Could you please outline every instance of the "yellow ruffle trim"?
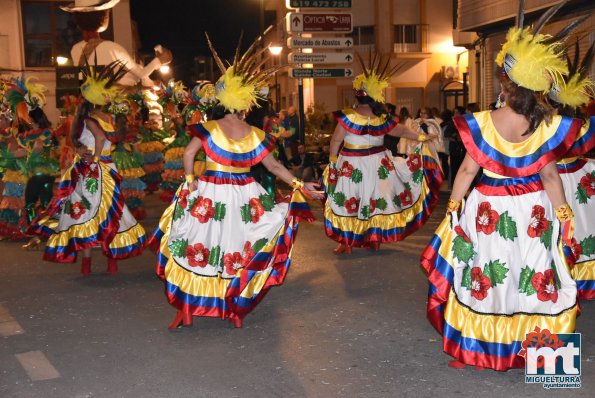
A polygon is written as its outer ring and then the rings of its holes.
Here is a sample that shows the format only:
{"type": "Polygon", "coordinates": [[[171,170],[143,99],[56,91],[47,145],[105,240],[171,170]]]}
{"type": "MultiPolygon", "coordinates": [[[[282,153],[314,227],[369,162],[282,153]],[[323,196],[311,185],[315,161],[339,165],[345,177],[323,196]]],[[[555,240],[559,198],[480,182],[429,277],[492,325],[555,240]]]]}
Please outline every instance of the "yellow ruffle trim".
{"type": "Polygon", "coordinates": [[[159,141],[150,141],[152,142],[139,143],[138,146],[138,151],[142,153],[159,152],[163,151],[164,147],[164,145],[159,141]]]}
{"type": "Polygon", "coordinates": [[[254,151],[262,144],[266,137],[266,133],[258,128],[254,127],[251,128],[251,132],[244,137],[238,140],[234,140],[226,136],[219,127],[217,121],[210,121],[203,124],[203,127],[210,132],[211,138],[216,146],[226,151],[234,153],[246,153],[254,151]]]}
{"type": "Polygon", "coordinates": [[[374,126],[378,126],[386,123],[386,118],[364,116],[358,113],[354,109],[348,108],[341,111],[347,118],[350,122],[360,125],[367,126],[367,125],[374,126]]]}
{"type": "Polygon", "coordinates": [[[586,262],[577,263],[574,267],[570,269],[570,273],[573,279],[578,281],[591,280],[595,280],[595,260],[585,261],[586,262]]]}
{"type": "Polygon", "coordinates": [[[529,138],[522,142],[518,143],[514,143],[507,141],[499,135],[494,125],[489,111],[481,111],[473,114],[479,126],[483,126],[481,133],[483,138],[491,147],[495,148],[498,152],[507,154],[513,158],[528,156],[535,153],[549,140],[555,135],[559,126],[562,121],[562,117],[558,115],[553,116],[552,122],[547,127],[546,123],[541,123],[535,131],[529,138]]]}
{"type": "Polygon", "coordinates": [[[137,222],[133,227],[125,231],[119,232],[115,235],[114,239],[110,242],[109,247],[111,249],[117,249],[121,248],[134,246],[138,245],[139,240],[143,237],[146,233],[143,227],[137,222]]]}
{"type": "Polygon", "coordinates": [[[138,178],[143,176],[146,174],[143,168],[133,168],[132,169],[122,170],[117,172],[124,178],[138,178]]]}
{"type": "Polygon", "coordinates": [[[177,148],[172,148],[166,151],[164,155],[164,159],[167,163],[167,161],[182,159],[183,157],[184,152],[185,148],[181,147],[177,148]]]}
{"type": "Polygon", "coordinates": [[[526,334],[534,330],[536,326],[558,333],[574,333],[577,313],[577,306],[570,308],[555,316],[549,316],[530,314],[516,314],[511,316],[479,314],[460,304],[452,290],[451,289],[444,316],[446,323],[461,333],[463,337],[467,337],[487,342],[509,344],[515,341],[522,341],[526,340],[526,334]]]}
{"type": "Polygon", "coordinates": [[[27,182],[27,178],[19,171],[9,170],[5,170],[4,175],[2,180],[5,182],[9,182],[21,184],[25,184],[27,182]]]}

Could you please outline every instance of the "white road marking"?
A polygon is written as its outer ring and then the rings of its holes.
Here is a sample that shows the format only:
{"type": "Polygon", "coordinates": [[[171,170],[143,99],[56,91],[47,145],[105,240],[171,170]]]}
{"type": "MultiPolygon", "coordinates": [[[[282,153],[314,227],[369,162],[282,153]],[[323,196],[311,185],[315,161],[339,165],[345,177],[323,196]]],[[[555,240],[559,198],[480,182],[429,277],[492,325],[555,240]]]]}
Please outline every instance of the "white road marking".
{"type": "Polygon", "coordinates": [[[20,324],[12,317],[6,308],[0,304],[0,336],[6,337],[14,335],[23,334],[24,331],[20,324]]]}
{"type": "Polygon", "coordinates": [[[54,379],[60,377],[60,374],[53,366],[41,351],[30,351],[25,353],[15,354],[15,356],[32,381],[36,381],[54,379]]]}

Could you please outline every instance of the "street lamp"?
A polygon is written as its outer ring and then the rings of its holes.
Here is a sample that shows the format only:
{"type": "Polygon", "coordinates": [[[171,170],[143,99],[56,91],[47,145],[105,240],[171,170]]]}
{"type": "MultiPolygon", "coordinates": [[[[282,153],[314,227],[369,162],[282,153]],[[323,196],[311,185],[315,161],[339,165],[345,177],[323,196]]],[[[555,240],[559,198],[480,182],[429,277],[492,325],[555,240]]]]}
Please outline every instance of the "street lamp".
{"type": "Polygon", "coordinates": [[[61,56],[60,55],[56,57],[56,61],[59,66],[63,66],[67,64],[69,60],[67,57],[61,56]]]}
{"type": "MultiPolygon", "coordinates": [[[[276,69],[274,74],[275,82],[275,110],[277,113],[280,109],[280,88],[278,82],[277,71],[276,69]]],[[[283,47],[274,45],[271,45],[267,48],[269,48],[270,53],[278,59],[277,57],[282,53],[283,47]]]]}
{"type": "Polygon", "coordinates": [[[170,66],[168,65],[162,65],[159,69],[161,74],[164,75],[165,75],[169,74],[170,70],[170,66]]]}

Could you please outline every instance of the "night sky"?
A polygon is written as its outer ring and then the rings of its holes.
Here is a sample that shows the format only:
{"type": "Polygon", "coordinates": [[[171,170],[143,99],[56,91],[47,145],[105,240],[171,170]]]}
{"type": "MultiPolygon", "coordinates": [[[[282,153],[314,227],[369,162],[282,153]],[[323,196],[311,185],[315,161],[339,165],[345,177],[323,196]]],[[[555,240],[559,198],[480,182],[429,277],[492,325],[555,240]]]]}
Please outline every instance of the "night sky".
{"type": "Polygon", "coordinates": [[[225,59],[232,58],[241,30],[244,30],[243,50],[245,49],[258,34],[260,29],[259,24],[260,0],[177,0],[173,1],[153,0],[131,0],[131,17],[137,24],[142,46],[141,53],[152,53],[154,45],[161,44],[173,52],[174,59],[172,64],[175,79],[182,79],[188,84],[193,63],[193,58],[198,55],[210,55],[204,34],[207,30],[216,49],[221,57],[225,59]]]}

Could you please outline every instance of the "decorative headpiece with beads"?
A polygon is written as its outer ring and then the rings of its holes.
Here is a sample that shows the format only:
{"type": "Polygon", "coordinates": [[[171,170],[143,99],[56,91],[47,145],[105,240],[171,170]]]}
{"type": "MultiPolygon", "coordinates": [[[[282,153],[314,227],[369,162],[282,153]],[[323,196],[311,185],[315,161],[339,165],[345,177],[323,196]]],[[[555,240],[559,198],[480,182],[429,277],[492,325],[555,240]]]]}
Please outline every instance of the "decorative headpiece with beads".
{"type": "Polygon", "coordinates": [[[26,123],[31,124],[31,120],[29,116],[29,111],[38,108],[42,108],[45,104],[45,93],[47,90],[44,85],[32,82],[35,78],[30,77],[26,79],[23,77],[19,78],[13,78],[8,84],[4,95],[5,101],[9,104],[15,121],[17,118],[26,123]]]}
{"type": "Polygon", "coordinates": [[[520,0],[518,13],[515,26],[509,29],[505,42],[496,58],[496,64],[502,68],[502,72],[515,83],[520,86],[536,92],[548,92],[553,84],[559,84],[563,81],[563,77],[568,74],[568,68],[566,63],[562,58],[563,47],[560,42],[575,28],[586,19],[584,18],[577,19],[553,36],[540,33],[541,29],[568,0],[564,0],[548,9],[535,23],[532,28],[523,26],[524,18],[524,0],[520,0]]]}
{"type": "Polygon", "coordinates": [[[231,112],[238,112],[245,111],[257,104],[257,100],[266,96],[263,89],[266,84],[267,77],[281,68],[281,65],[266,69],[261,69],[267,61],[269,52],[267,47],[257,50],[258,46],[267,30],[263,34],[256,39],[244,54],[240,56],[240,48],[243,35],[243,31],[240,37],[235,53],[233,62],[230,66],[226,68],[213,46],[207,33],[206,35],[208,44],[216,63],[222,74],[221,78],[215,83],[215,91],[216,97],[221,105],[231,112]]]}
{"type": "Polygon", "coordinates": [[[196,124],[204,121],[204,115],[209,113],[213,106],[219,102],[217,101],[215,87],[212,82],[204,80],[206,81],[201,81],[191,90],[187,104],[182,113],[188,125],[189,124],[196,124]]]}
{"type": "Polygon", "coordinates": [[[82,70],[84,81],[80,88],[82,95],[85,99],[93,104],[102,106],[118,100],[123,97],[123,93],[115,84],[127,73],[127,69],[124,63],[118,60],[111,62],[105,66],[98,72],[95,66],[89,65],[88,61],[85,57],[85,62],[82,70]]]}
{"type": "Polygon", "coordinates": [[[573,108],[577,108],[589,102],[595,91],[595,83],[589,77],[589,72],[595,53],[595,43],[592,43],[581,63],[580,56],[579,43],[577,39],[575,46],[574,59],[567,58],[569,73],[561,83],[554,84],[551,90],[548,94],[549,98],[558,103],[573,108]]]}
{"type": "Polygon", "coordinates": [[[354,78],[353,87],[356,92],[355,96],[367,96],[378,102],[385,103],[384,91],[389,85],[388,81],[391,76],[399,70],[402,65],[398,64],[389,70],[390,60],[390,55],[384,61],[382,56],[377,54],[372,55],[370,50],[368,60],[368,65],[365,64],[363,59],[359,53],[356,54],[363,72],[354,78]]]}
{"type": "Polygon", "coordinates": [[[159,93],[159,98],[158,102],[164,107],[170,103],[174,105],[185,104],[188,100],[188,94],[184,85],[182,81],[176,81],[172,79],[166,84],[168,85],[163,86],[159,93]]]}

